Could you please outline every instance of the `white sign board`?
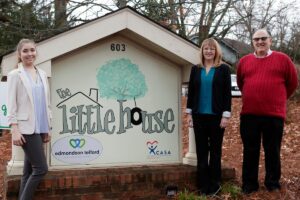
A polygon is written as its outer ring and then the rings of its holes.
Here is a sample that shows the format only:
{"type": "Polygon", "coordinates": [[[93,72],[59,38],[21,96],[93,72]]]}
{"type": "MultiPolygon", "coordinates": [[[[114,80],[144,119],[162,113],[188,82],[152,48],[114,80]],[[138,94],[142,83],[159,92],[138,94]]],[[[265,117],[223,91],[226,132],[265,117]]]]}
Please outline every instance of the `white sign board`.
{"type": "Polygon", "coordinates": [[[7,82],[0,82],[0,129],[9,129],[9,126],[7,118],[7,82]]]}
{"type": "Polygon", "coordinates": [[[123,38],[116,37],[91,46],[56,59],[52,63],[51,89],[53,113],[53,123],[50,166],[73,166],[84,165],[103,166],[164,163],[180,163],[180,133],[179,120],[181,83],[180,68],[173,63],[123,38]]]}

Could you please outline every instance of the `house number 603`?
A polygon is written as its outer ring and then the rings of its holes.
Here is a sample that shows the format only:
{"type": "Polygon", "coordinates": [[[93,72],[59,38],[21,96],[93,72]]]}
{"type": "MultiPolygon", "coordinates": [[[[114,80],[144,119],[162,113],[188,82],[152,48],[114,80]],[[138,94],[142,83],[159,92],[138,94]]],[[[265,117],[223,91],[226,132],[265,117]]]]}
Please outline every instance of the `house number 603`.
{"type": "Polygon", "coordinates": [[[126,45],[125,44],[113,43],[111,45],[111,51],[126,51],[126,45]]]}

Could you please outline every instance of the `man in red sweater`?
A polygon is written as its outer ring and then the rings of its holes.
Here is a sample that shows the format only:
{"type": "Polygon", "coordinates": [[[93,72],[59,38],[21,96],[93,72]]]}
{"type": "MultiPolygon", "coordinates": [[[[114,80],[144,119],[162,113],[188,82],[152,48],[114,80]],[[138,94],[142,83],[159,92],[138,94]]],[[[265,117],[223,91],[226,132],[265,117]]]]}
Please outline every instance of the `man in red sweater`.
{"type": "Polygon", "coordinates": [[[284,120],[286,116],[286,106],[287,100],[296,89],[298,84],[296,68],[289,57],[285,54],[280,52],[270,50],[272,40],[270,34],[264,29],[258,29],[253,36],[253,44],[255,52],[240,59],[237,71],[237,82],[239,87],[242,92],[242,100],[243,104],[241,113],[240,132],[244,148],[243,155],[242,189],[245,194],[248,194],[257,191],[259,187],[258,178],[259,161],[261,140],[262,140],[265,156],[265,179],[264,183],[268,191],[280,190],[280,181],[281,171],[280,156],[281,142],[283,134],[284,120]]]}

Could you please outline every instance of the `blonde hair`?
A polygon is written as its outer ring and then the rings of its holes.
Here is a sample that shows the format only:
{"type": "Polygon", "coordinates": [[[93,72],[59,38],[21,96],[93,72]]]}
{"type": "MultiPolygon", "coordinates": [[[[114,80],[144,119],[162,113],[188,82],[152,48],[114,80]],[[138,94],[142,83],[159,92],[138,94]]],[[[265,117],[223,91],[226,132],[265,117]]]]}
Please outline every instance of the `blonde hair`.
{"type": "Polygon", "coordinates": [[[29,39],[21,39],[17,45],[16,49],[17,59],[17,66],[18,64],[18,63],[22,62],[20,57],[22,48],[23,48],[24,44],[30,43],[34,45],[36,48],[36,44],[33,40],[29,39]]]}
{"type": "Polygon", "coordinates": [[[204,66],[204,62],[203,49],[205,45],[207,45],[211,47],[214,47],[215,49],[214,66],[217,67],[221,65],[222,63],[222,52],[220,46],[216,40],[212,38],[207,38],[209,39],[206,39],[202,42],[200,50],[200,67],[204,66]]]}

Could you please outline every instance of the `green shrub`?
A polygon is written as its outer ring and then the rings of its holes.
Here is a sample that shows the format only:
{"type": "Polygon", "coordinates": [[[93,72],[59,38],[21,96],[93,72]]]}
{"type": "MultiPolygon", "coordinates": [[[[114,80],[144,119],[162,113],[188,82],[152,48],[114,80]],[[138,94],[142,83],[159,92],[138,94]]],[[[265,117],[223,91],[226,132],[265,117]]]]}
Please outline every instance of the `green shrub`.
{"type": "Polygon", "coordinates": [[[223,197],[227,197],[224,199],[237,200],[242,198],[242,195],[241,188],[235,184],[231,182],[226,182],[222,184],[222,186],[221,190],[217,195],[203,196],[199,196],[192,192],[189,192],[189,191],[185,189],[185,190],[178,193],[176,197],[176,200],[210,200],[218,198],[219,199],[223,199],[223,197]]]}
{"type": "Polygon", "coordinates": [[[186,190],[183,192],[179,192],[176,199],[179,200],[206,200],[208,199],[204,196],[199,196],[186,190]]]}
{"type": "Polygon", "coordinates": [[[241,188],[234,184],[230,182],[225,182],[222,186],[222,188],[221,193],[224,194],[230,195],[230,199],[239,199],[241,196],[242,195],[241,188]]]}

